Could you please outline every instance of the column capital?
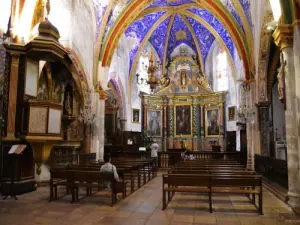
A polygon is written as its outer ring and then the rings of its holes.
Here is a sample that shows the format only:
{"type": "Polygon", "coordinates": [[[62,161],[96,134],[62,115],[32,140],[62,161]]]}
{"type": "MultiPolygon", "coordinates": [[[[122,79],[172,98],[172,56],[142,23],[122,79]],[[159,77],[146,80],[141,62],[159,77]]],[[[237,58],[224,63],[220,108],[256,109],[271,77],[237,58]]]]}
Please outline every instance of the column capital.
{"type": "Polygon", "coordinates": [[[276,29],[273,34],[274,41],[277,46],[280,47],[281,50],[287,47],[292,47],[293,45],[293,26],[289,24],[280,24],[276,29]]]}

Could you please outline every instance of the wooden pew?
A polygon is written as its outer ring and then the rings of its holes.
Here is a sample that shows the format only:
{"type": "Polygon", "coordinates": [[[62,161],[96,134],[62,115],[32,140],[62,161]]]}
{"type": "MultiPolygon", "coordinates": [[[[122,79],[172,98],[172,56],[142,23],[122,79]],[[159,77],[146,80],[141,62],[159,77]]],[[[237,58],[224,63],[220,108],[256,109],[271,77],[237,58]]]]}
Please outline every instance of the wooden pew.
{"type": "Polygon", "coordinates": [[[210,184],[210,177],[208,176],[200,176],[194,175],[184,174],[184,176],[180,175],[168,174],[163,174],[163,181],[162,186],[163,188],[162,192],[163,211],[167,206],[167,205],[173,196],[175,192],[181,192],[200,193],[204,193],[208,195],[209,199],[209,211],[212,212],[210,184]],[[168,193],[168,201],[166,201],[166,193],[168,193]]]}
{"type": "Polygon", "coordinates": [[[173,196],[175,192],[187,192],[204,193],[208,194],[209,198],[209,211],[212,212],[212,194],[215,193],[240,194],[252,195],[252,202],[255,206],[257,208],[255,204],[255,194],[259,195],[259,203],[258,210],[261,215],[263,214],[262,203],[262,180],[261,176],[253,175],[245,175],[223,174],[220,175],[216,174],[163,174],[163,195],[162,199],[163,205],[162,209],[167,208],[166,195],[167,193],[169,202],[173,196]]]}
{"type": "Polygon", "coordinates": [[[186,170],[184,169],[191,170],[198,170],[213,169],[226,170],[230,170],[241,171],[248,170],[248,169],[240,167],[233,167],[217,166],[199,166],[195,167],[189,166],[190,167],[184,166],[179,166],[181,167],[177,166],[179,167],[175,167],[171,169],[178,170],[186,170]]]}
{"type": "MultiPolygon", "coordinates": [[[[78,192],[79,187],[84,187],[88,189],[96,188],[100,189],[103,185],[103,182],[110,182],[112,196],[111,206],[112,206],[117,203],[117,194],[120,190],[117,190],[116,185],[117,187],[117,183],[112,172],[97,172],[91,171],[93,172],[81,171],[73,171],[73,176],[75,192],[75,201],[79,200],[78,199],[78,192]]],[[[122,182],[124,188],[121,191],[123,199],[124,198],[126,197],[126,182],[122,182]]]]}
{"type": "Polygon", "coordinates": [[[227,174],[244,175],[255,175],[255,171],[241,170],[229,170],[211,169],[196,170],[180,169],[173,169],[168,171],[168,174],[227,174]]]}
{"type": "Polygon", "coordinates": [[[52,169],[50,172],[50,201],[58,199],[57,198],[57,188],[58,186],[62,186],[66,187],[66,191],[68,195],[69,191],[70,189],[72,193],[72,201],[76,200],[75,199],[74,194],[72,188],[73,183],[72,178],[72,172],[66,170],[58,169],[52,169]]]}
{"type": "MultiPolygon", "coordinates": [[[[107,173],[95,171],[68,170],[64,169],[54,169],[50,171],[51,176],[50,181],[50,200],[57,199],[57,186],[66,186],[67,190],[71,190],[72,195],[72,199],[71,204],[78,199],[78,187],[84,187],[88,189],[95,188],[99,188],[103,187],[103,182],[110,182],[112,190],[112,198],[111,207],[116,203],[116,195],[118,192],[117,188],[117,183],[114,178],[113,173],[107,173]],[[55,192],[55,197],[53,197],[53,188],[55,192]]],[[[126,182],[122,182],[124,188],[122,191],[123,199],[126,195],[126,182]]]]}

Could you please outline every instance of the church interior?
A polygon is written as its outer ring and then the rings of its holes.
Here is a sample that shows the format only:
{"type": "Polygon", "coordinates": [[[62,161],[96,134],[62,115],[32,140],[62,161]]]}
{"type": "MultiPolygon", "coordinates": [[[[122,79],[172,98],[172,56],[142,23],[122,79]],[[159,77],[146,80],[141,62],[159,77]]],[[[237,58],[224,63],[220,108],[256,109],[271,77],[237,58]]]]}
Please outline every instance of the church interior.
{"type": "Polygon", "coordinates": [[[1,0],[0,6],[0,224],[31,225],[44,224],[81,225],[110,224],[162,224],[166,225],[227,224],[300,224],[300,78],[300,13],[300,0],[1,0]]]}

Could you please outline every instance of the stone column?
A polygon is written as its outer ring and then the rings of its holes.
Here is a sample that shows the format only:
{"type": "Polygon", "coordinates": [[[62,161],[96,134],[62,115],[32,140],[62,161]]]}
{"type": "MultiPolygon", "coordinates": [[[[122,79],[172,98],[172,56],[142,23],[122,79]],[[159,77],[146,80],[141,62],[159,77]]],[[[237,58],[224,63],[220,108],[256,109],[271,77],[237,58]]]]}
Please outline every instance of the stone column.
{"type": "MultiPolygon", "coordinates": [[[[300,50],[299,52],[300,46],[300,20],[295,20],[294,25],[294,33],[293,37],[294,41],[294,64],[295,69],[296,85],[296,92],[298,109],[297,112],[297,122],[299,128],[300,126],[300,112],[299,108],[300,104],[300,81],[300,50]]],[[[300,149],[298,152],[299,164],[300,166],[300,149]]],[[[298,137],[298,143],[300,143],[300,132],[299,130],[298,137]]],[[[300,1],[298,4],[299,4],[300,7],[300,1]]]]}
{"type": "Polygon", "coordinates": [[[255,135],[255,107],[253,103],[254,103],[255,83],[250,83],[246,84],[248,89],[247,91],[246,104],[248,109],[247,112],[247,128],[246,126],[247,132],[247,168],[250,169],[254,170],[254,163],[255,135]]]}
{"type": "Polygon", "coordinates": [[[98,139],[99,147],[97,150],[97,160],[103,161],[104,151],[105,139],[104,141],[105,121],[105,99],[104,99],[100,97],[98,108],[97,110],[99,115],[98,128],[98,139]]]}
{"type": "Polygon", "coordinates": [[[99,123],[100,120],[99,115],[99,93],[95,92],[97,93],[94,93],[94,100],[93,104],[95,108],[95,118],[92,124],[90,125],[91,129],[91,148],[90,152],[92,153],[96,153],[96,160],[98,160],[98,153],[99,143],[98,139],[99,123]]]}
{"type": "MultiPolygon", "coordinates": [[[[287,153],[288,175],[288,187],[289,185],[288,196],[289,198],[288,203],[296,212],[300,213],[300,187],[299,183],[300,179],[299,164],[299,151],[298,147],[299,129],[297,122],[297,116],[299,109],[299,99],[297,95],[299,91],[296,91],[300,86],[296,86],[297,82],[298,84],[300,79],[295,77],[295,73],[293,45],[293,29],[292,25],[279,25],[279,27],[275,30],[273,35],[276,45],[280,47],[283,55],[283,66],[286,62],[284,69],[285,87],[285,93],[286,109],[285,113],[286,125],[287,153]]],[[[299,51],[299,49],[295,49],[295,52],[299,51]]]]}

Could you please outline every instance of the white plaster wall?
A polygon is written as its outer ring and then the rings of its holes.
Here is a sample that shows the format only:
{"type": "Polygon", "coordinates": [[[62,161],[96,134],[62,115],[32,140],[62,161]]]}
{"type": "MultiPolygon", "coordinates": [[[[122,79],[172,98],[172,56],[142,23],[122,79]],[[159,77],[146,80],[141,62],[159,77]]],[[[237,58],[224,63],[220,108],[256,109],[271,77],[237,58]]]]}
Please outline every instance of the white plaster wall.
{"type": "Polygon", "coordinates": [[[1,33],[2,32],[6,32],[7,30],[9,18],[11,10],[11,0],[3,0],[5,1],[1,1],[0,6],[1,4],[0,11],[0,35],[1,33]]]}
{"type": "Polygon", "coordinates": [[[72,27],[71,25],[72,21],[72,0],[52,0],[51,2],[51,6],[52,10],[51,10],[49,15],[49,19],[53,25],[57,28],[60,34],[60,38],[59,40],[61,44],[65,47],[71,47],[70,44],[70,39],[72,27]]]}
{"type": "Polygon", "coordinates": [[[49,19],[53,25],[57,27],[61,36],[59,42],[65,47],[71,48],[75,52],[83,66],[85,71],[87,75],[87,79],[91,87],[93,71],[94,49],[94,44],[95,28],[96,24],[95,19],[95,14],[92,1],[90,0],[51,0],[51,6],[52,10],[50,12],[49,19]]]}
{"type": "MultiPolygon", "coordinates": [[[[127,121],[125,125],[125,130],[128,131],[132,130],[133,131],[138,131],[137,123],[133,125],[136,127],[132,127],[132,122],[131,124],[132,119],[131,116],[132,108],[131,103],[130,105],[128,101],[129,77],[129,61],[130,63],[129,54],[130,51],[136,43],[136,41],[132,38],[128,38],[127,39],[125,35],[123,35],[120,40],[115,52],[113,56],[112,62],[109,71],[109,73],[115,73],[119,78],[122,84],[124,90],[125,102],[126,100],[125,104],[124,102],[126,119],[127,121]]],[[[133,104],[137,104],[136,102],[133,104]]]]}
{"type": "Polygon", "coordinates": [[[94,44],[95,26],[94,9],[91,1],[81,0],[72,1],[73,5],[72,26],[72,36],[71,34],[72,41],[72,49],[76,52],[80,59],[86,72],[88,75],[88,79],[91,85],[93,71],[94,47],[93,42],[94,44]]]}
{"type": "MultiPolygon", "coordinates": [[[[141,118],[142,118],[141,111],[142,106],[141,103],[141,98],[139,97],[140,91],[147,92],[145,93],[150,93],[150,89],[148,85],[141,89],[137,83],[136,77],[134,77],[132,87],[131,100],[131,104],[128,104],[128,112],[130,120],[127,121],[128,129],[129,127],[131,131],[135,131],[140,132],[142,123],[141,118]],[[135,109],[140,109],[140,123],[132,123],[132,111],[133,107],[135,109]]],[[[153,47],[150,42],[147,42],[143,50],[148,52],[149,56],[153,50],[154,54],[154,60],[156,61],[160,61],[160,60],[157,53],[153,47]]],[[[141,65],[141,61],[139,59],[136,70],[134,74],[139,73],[140,77],[138,78],[148,79],[148,77],[147,72],[143,69],[141,65]]]]}

